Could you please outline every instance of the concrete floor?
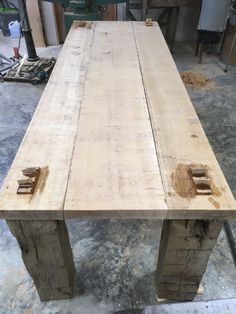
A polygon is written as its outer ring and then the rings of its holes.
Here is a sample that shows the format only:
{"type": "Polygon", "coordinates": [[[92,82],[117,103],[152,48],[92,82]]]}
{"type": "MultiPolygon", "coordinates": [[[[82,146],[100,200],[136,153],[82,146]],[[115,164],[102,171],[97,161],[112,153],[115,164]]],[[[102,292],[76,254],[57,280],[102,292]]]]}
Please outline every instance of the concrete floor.
{"type": "MultiPolygon", "coordinates": [[[[25,270],[17,243],[10,233],[4,221],[0,221],[0,313],[42,313],[46,314],[63,313],[81,313],[85,314],[110,313],[121,310],[142,308],[147,305],[153,305],[157,303],[154,281],[161,228],[161,221],[149,220],[75,220],[67,221],[78,278],[77,291],[76,297],[71,300],[41,303],[31,279],[25,270]]],[[[222,70],[222,65],[215,56],[204,56],[204,64],[199,65],[193,55],[193,47],[187,45],[177,45],[174,58],[180,70],[197,70],[206,74],[215,82],[215,87],[210,90],[197,90],[189,89],[189,93],[204,128],[234,194],[236,196],[236,105],[236,70],[232,69],[227,75],[222,70]]],[[[43,91],[45,85],[33,86],[29,84],[11,83],[1,83],[0,88],[0,186],[15,155],[43,91]]],[[[236,271],[223,230],[217,244],[210,259],[207,270],[202,281],[202,292],[196,296],[195,301],[210,300],[225,298],[236,298],[236,271]]],[[[45,56],[56,55],[60,48],[50,48],[39,51],[45,56]]],[[[9,52],[9,42],[0,36],[0,50],[9,52]]],[[[195,313],[202,313],[200,307],[194,306],[195,313]]],[[[236,223],[234,229],[236,233],[236,223]]]]}
{"type": "Polygon", "coordinates": [[[199,313],[204,314],[230,314],[235,313],[236,305],[236,299],[234,298],[232,299],[222,299],[210,301],[186,302],[178,303],[160,304],[156,305],[148,306],[143,309],[127,310],[115,312],[114,314],[195,314],[199,313]]]}

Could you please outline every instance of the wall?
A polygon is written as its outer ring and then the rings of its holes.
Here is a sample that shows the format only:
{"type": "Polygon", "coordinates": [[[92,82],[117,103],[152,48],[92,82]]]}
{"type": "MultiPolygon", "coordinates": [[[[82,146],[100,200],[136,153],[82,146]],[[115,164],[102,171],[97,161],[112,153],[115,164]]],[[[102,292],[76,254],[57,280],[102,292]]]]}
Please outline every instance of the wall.
{"type": "Polygon", "coordinates": [[[182,7],[180,10],[179,20],[177,28],[176,37],[176,41],[191,41],[196,40],[197,34],[196,30],[198,23],[200,12],[200,8],[192,7],[182,7]]]}

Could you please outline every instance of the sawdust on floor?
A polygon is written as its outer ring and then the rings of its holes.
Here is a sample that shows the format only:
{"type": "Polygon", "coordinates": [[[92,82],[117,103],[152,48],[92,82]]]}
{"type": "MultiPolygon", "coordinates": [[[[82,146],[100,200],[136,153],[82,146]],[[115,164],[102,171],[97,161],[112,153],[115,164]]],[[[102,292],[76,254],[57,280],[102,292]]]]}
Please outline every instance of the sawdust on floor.
{"type": "Polygon", "coordinates": [[[214,86],[213,82],[205,75],[201,73],[192,71],[185,71],[180,73],[182,79],[185,85],[189,86],[193,88],[200,89],[212,89],[214,86]]]}

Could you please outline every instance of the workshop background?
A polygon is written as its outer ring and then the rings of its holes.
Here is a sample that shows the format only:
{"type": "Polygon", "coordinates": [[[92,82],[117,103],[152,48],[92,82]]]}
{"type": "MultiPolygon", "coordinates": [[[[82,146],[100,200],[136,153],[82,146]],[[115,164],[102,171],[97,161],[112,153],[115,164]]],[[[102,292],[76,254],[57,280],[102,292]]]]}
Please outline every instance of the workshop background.
{"type": "MultiPolygon", "coordinates": [[[[32,281],[23,264],[20,251],[5,222],[0,219],[0,313],[68,313],[164,313],[236,313],[236,220],[227,222],[218,239],[196,298],[190,303],[158,303],[154,283],[161,228],[161,221],[153,220],[91,220],[67,221],[78,279],[75,298],[70,300],[41,302],[32,281]]],[[[187,1],[129,0],[122,4],[122,0],[58,1],[27,0],[26,5],[37,55],[48,60],[55,60],[59,54],[72,20],[145,20],[149,18],[158,22],[162,29],[193,104],[234,196],[236,196],[236,48],[235,40],[236,24],[234,1],[187,1]],[[204,6],[205,12],[200,14],[204,6]]],[[[20,21],[19,4],[17,0],[6,1],[0,0],[0,95],[0,187],[3,182],[33,115],[45,87],[50,71],[28,77],[20,83],[15,72],[5,80],[6,70],[2,70],[27,54],[25,37],[20,37],[20,41],[12,37],[8,26],[11,21],[20,21]],[[13,52],[13,46],[19,49],[13,52]]]]}

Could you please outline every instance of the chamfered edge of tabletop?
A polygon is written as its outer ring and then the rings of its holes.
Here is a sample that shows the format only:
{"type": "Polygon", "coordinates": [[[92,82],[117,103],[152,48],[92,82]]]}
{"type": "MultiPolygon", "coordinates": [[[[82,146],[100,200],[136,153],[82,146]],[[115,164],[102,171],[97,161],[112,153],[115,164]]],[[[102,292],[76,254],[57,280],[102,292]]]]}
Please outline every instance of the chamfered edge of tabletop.
{"type": "Polygon", "coordinates": [[[64,211],[64,219],[92,219],[90,218],[98,219],[156,219],[161,220],[170,219],[191,219],[195,220],[202,219],[210,220],[215,219],[221,219],[223,220],[236,218],[236,210],[220,210],[212,212],[212,210],[196,210],[198,209],[190,210],[175,209],[173,210],[145,210],[147,211],[139,210],[108,210],[104,210],[96,211],[86,210],[82,211],[68,210],[64,211]]]}
{"type": "Polygon", "coordinates": [[[218,209],[216,210],[208,209],[145,209],[130,209],[96,210],[69,210],[71,209],[63,210],[0,210],[0,219],[11,220],[53,220],[76,219],[156,219],[160,220],[169,219],[194,219],[192,220],[204,219],[208,220],[215,219],[220,219],[224,220],[229,219],[236,219],[236,203],[235,205],[235,209],[218,209]]]}
{"type": "Polygon", "coordinates": [[[63,210],[17,210],[1,210],[0,208],[0,219],[11,220],[63,220],[64,218],[63,210]]]}

